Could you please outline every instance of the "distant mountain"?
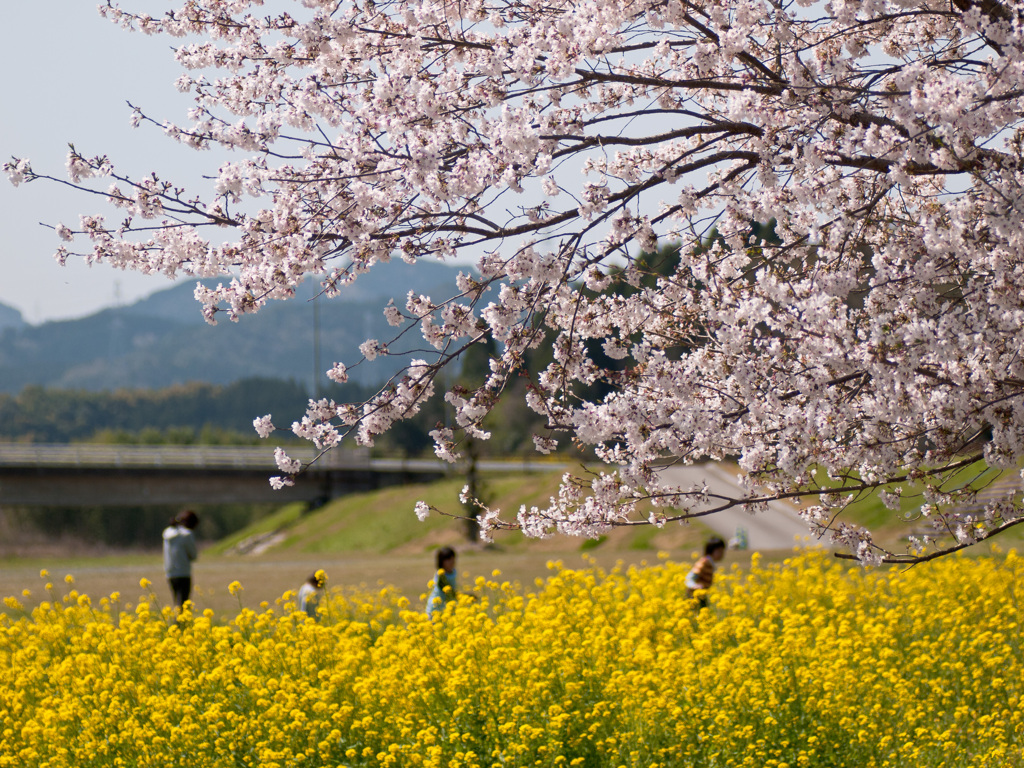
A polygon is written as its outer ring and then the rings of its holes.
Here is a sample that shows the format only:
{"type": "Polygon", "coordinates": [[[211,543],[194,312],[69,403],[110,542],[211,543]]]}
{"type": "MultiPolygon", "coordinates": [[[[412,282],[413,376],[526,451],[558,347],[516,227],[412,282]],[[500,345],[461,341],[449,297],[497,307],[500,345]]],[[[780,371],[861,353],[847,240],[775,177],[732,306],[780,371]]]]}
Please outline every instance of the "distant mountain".
{"type": "Polygon", "coordinates": [[[25,326],[26,324],[20,312],[16,309],[7,305],[0,304],[0,331],[9,328],[20,328],[25,326]]]}
{"type": "MultiPolygon", "coordinates": [[[[390,297],[401,307],[409,290],[447,299],[453,289],[458,268],[425,261],[412,266],[397,260],[377,266],[334,299],[313,298],[318,292],[315,282],[307,281],[290,301],[272,302],[256,314],[243,317],[237,324],[223,319],[216,327],[205,324],[193,295],[195,283],[177,285],[125,307],[108,309],[81,319],[27,326],[16,311],[0,305],[0,391],[15,393],[31,384],[68,389],[109,390],[124,388],[159,388],[195,380],[223,385],[246,378],[263,377],[304,381],[311,390],[315,372],[322,384],[328,383],[323,373],[335,360],[350,363],[358,358],[357,346],[367,338],[390,339],[398,329],[388,326],[381,311],[390,297]],[[319,306],[320,346],[319,367],[314,362],[314,300],[319,306]],[[4,325],[7,309],[12,313],[10,324],[4,325]]],[[[396,358],[384,357],[351,370],[352,381],[370,385],[384,380],[408,360],[408,356],[396,358]]],[[[421,336],[409,333],[398,350],[427,356],[421,336]]]]}

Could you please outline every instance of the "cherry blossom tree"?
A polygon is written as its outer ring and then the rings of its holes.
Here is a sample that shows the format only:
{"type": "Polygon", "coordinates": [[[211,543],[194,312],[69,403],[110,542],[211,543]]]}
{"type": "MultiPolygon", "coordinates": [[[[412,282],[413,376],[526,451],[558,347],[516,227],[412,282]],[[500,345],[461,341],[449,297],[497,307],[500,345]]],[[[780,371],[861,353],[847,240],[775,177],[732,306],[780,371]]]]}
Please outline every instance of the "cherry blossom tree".
{"type": "MultiPolygon", "coordinates": [[[[197,150],[230,149],[210,191],[188,192],[195,181],[121,175],[110,158],[70,152],[66,180],[38,172],[23,158],[5,165],[14,184],[49,178],[102,194],[124,221],[93,214],[57,228],[62,261],[84,240],[87,259],[145,272],[224,278],[217,288],[195,290],[208,321],[251,314],[311,276],[331,298],[381,261],[463,258],[467,266],[449,296],[410,295],[385,309],[396,338],[368,341],[327,375],[345,382],[348,366],[419,348],[418,359],[365,404],[314,401],[294,431],[326,451],[351,432],[365,445],[431,397],[440,371],[472,345],[493,338],[497,349],[482,387],[446,393],[455,426],[434,432],[438,455],[455,461],[463,438],[487,439],[484,419],[515,377],[529,376],[528,405],[547,420],[536,447],[546,453],[571,441],[595,452],[607,467],[593,475],[567,476],[548,508],[484,512],[482,527],[517,526],[529,535],[599,534],[614,525],[665,524],[731,505],[757,509],[770,499],[797,499],[810,526],[870,562],[924,560],[987,538],[1024,520],[1018,495],[971,505],[981,474],[1018,469],[1024,450],[1024,1],[1001,0],[304,0],[263,9],[259,0],[190,0],[159,19],[109,4],[100,13],[128,29],[173,38],[183,73],[176,86],[195,98],[186,124],[165,123],[136,109],[132,117],[197,150]],[[900,517],[914,492],[913,512],[929,529],[903,552],[889,551],[839,515],[851,500],[875,492],[900,517]],[[658,470],[668,464],[737,459],[747,486],[732,499],[667,483],[658,470]],[[670,269],[653,270],[645,257],[661,243],[679,243],[670,269]],[[536,371],[523,363],[543,344],[551,344],[550,363],[536,371]],[[751,235],[774,221],[774,237],[751,235]]],[[[301,465],[280,452],[281,484],[290,482],[301,465]]]]}

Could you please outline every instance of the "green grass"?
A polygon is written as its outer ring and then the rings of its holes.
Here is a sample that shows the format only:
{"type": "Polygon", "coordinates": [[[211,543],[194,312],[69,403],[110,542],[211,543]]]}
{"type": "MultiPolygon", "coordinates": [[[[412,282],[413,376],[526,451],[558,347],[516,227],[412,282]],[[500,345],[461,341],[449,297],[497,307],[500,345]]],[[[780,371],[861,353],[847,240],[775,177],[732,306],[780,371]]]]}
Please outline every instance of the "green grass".
{"type": "Polygon", "coordinates": [[[658,536],[661,530],[652,525],[632,529],[630,532],[630,539],[628,547],[635,550],[647,550],[656,549],[658,536]]]}
{"type": "MultiPolygon", "coordinates": [[[[404,485],[349,495],[335,500],[316,510],[302,514],[302,508],[292,505],[242,530],[212,548],[212,554],[225,553],[248,537],[278,530],[287,536],[273,551],[316,554],[349,552],[384,553],[400,549],[426,551],[435,548],[441,541],[456,543],[462,541],[464,522],[456,518],[463,513],[458,497],[465,482],[463,478],[458,477],[427,484],[404,485]],[[422,524],[413,516],[414,503],[421,500],[445,513],[432,512],[422,524]]],[[[488,503],[500,507],[509,516],[514,517],[520,505],[546,504],[548,498],[556,493],[560,475],[556,473],[534,473],[519,475],[484,476],[483,487],[488,503]]],[[[503,544],[514,547],[522,537],[517,534],[516,539],[503,536],[503,544]]]]}
{"type": "MultiPolygon", "coordinates": [[[[290,505],[210,548],[211,555],[225,554],[247,537],[278,531],[284,535],[283,540],[269,551],[280,554],[385,553],[413,554],[431,551],[442,545],[465,546],[464,521],[457,518],[463,512],[458,496],[465,482],[460,476],[428,484],[396,486],[342,497],[316,510],[303,513],[302,505],[290,505]],[[421,500],[441,511],[431,513],[424,522],[418,522],[413,513],[415,503],[421,500]]],[[[503,551],[524,553],[532,550],[587,551],[598,549],[612,551],[674,549],[697,546],[709,532],[702,524],[692,524],[658,529],[652,526],[639,526],[616,530],[593,542],[561,537],[540,541],[528,539],[517,531],[495,531],[495,545],[503,551]]],[[[503,519],[514,521],[521,506],[547,506],[551,497],[556,495],[561,476],[558,472],[484,475],[482,485],[484,499],[489,506],[501,509],[503,519]]]]}
{"type": "Polygon", "coordinates": [[[242,542],[251,537],[289,528],[297,522],[306,511],[308,505],[304,502],[294,502],[284,506],[270,515],[259,520],[243,529],[220,540],[208,548],[208,552],[213,555],[225,554],[242,542]]]}
{"type": "MultiPolygon", "coordinates": [[[[883,504],[876,491],[859,495],[842,511],[839,520],[862,526],[872,532],[877,540],[888,546],[897,546],[907,535],[927,531],[928,527],[920,515],[920,508],[925,502],[922,484],[909,481],[889,486],[890,491],[897,487],[902,490],[900,510],[890,510],[883,504]]],[[[969,487],[979,492],[994,484],[1012,479],[1019,473],[1018,469],[1001,470],[988,467],[984,462],[978,461],[951,474],[941,488],[948,491],[969,487]]],[[[1001,535],[998,540],[1007,546],[1014,546],[1024,540],[1024,530],[1014,528],[1001,535]]],[[[842,485],[855,485],[858,481],[854,479],[841,484],[836,481],[829,480],[823,471],[819,471],[816,480],[823,486],[831,486],[841,490],[842,485]]]]}
{"type": "Polygon", "coordinates": [[[422,524],[413,516],[413,506],[419,500],[457,514],[460,510],[458,494],[464,483],[460,478],[429,484],[400,486],[367,493],[354,494],[334,501],[308,515],[290,529],[288,537],[277,551],[291,550],[312,553],[345,552],[385,553],[439,531],[457,533],[458,520],[432,513],[422,524]]]}

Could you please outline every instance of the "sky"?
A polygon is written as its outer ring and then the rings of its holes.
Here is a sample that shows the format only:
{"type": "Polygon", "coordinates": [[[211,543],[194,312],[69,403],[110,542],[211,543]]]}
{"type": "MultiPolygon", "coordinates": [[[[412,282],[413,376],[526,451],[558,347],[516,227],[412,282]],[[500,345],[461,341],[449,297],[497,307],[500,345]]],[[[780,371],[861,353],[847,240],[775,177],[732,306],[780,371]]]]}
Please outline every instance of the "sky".
{"type": "MultiPolygon", "coordinates": [[[[0,60],[5,76],[0,87],[4,107],[0,113],[0,159],[28,157],[34,169],[66,179],[64,167],[69,141],[85,155],[107,154],[119,170],[130,170],[137,175],[165,168],[196,172],[209,160],[164,138],[156,127],[130,128],[128,100],[155,117],[183,124],[191,101],[172,86],[181,71],[172,58],[171,39],[126,32],[99,16],[95,0],[51,0],[4,4],[4,23],[0,27],[0,60]]],[[[3,175],[0,184],[0,303],[17,308],[29,323],[83,316],[116,303],[126,304],[172,284],[167,278],[117,270],[104,265],[90,267],[79,261],[61,268],[52,257],[61,241],[40,223],[77,225],[79,214],[100,212],[103,208],[88,196],[43,180],[14,188],[3,175]]],[[[153,0],[129,0],[124,5],[155,14],[172,4],[153,0]]]]}
{"type": "MultiPolygon", "coordinates": [[[[138,178],[153,170],[195,193],[194,179],[214,173],[225,156],[192,151],[164,137],[159,128],[148,124],[132,129],[129,101],[157,120],[186,125],[191,99],[173,86],[181,71],[173,58],[172,44],[180,40],[125,31],[98,15],[96,0],[40,0],[6,3],[0,33],[0,62],[6,75],[0,86],[0,159],[29,158],[36,172],[64,178],[68,142],[86,156],[107,154],[117,170],[138,178]]],[[[14,188],[0,175],[0,302],[19,310],[29,323],[81,317],[108,306],[129,303],[172,284],[166,278],[116,270],[106,265],[87,266],[80,258],[61,268],[52,257],[60,242],[51,227],[61,223],[77,230],[80,214],[110,213],[99,199],[44,180],[14,188]]],[[[157,16],[181,2],[169,0],[120,0],[124,8],[157,16]]],[[[88,242],[79,237],[73,245],[88,251],[88,242]]],[[[534,204],[530,199],[515,200],[510,205],[534,204]]],[[[107,221],[119,222],[116,210],[107,221]]]]}

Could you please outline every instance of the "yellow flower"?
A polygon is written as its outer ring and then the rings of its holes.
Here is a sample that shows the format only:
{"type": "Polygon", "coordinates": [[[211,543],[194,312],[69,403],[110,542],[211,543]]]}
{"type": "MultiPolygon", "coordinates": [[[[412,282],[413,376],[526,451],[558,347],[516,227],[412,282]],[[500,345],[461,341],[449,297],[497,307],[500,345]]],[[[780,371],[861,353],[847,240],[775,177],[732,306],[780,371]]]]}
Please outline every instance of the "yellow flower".
{"type": "Polygon", "coordinates": [[[88,597],[39,604],[29,616],[0,613],[0,665],[19,674],[0,677],[0,700],[16,704],[0,711],[4,750],[23,764],[62,768],[87,763],[98,768],[173,763],[185,752],[202,764],[231,765],[243,754],[252,765],[402,766],[576,765],[668,767],[679,765],[805,767],[841,762],[848,766],[910,765],[982,768],[1017,766],[1024,723],[1024,657],[1018,652],[1016,610],[1024,560],[1012,552],[998,558],[938,561],[906,573],[846,568],[823,555],[795,555],[785,562],[734,569],[716,578],[709,609],[696,613],[684,587],[689,566],[661,560],[655,567],[559,569],[527,592],[505,583],[436,621],[391,587],[321,595],[321,621],[297,620],[286,600],[219,619],[212,610],[183,615],[152,603],[89,610],[88,597]]]}
{"type": "Polygon", "coordinates": [[[140,579],[139,584],[140,588],[144,590],[148,590],[152,586],[152,582],[144,577],[140,579]]]}
{"type": "Polygon", "coordinates": [[[229,593],[234,596],[244,589],[238,580],[231,582],[228,586],[229,593]]]}
{"type": "Polygon", "coordinates": [[[70,585],[75,583],[75,580],[73,576],[74,575],[68,574],[64,577],[65,584],[66,583],[70,585]]]}
{"type": "Polygon", "coordinates": [[[39,574],[40,578],[44,579],[44,580],[49,578],[49,574],[48,570],[44,569],[41,569],[39,574]]]}

